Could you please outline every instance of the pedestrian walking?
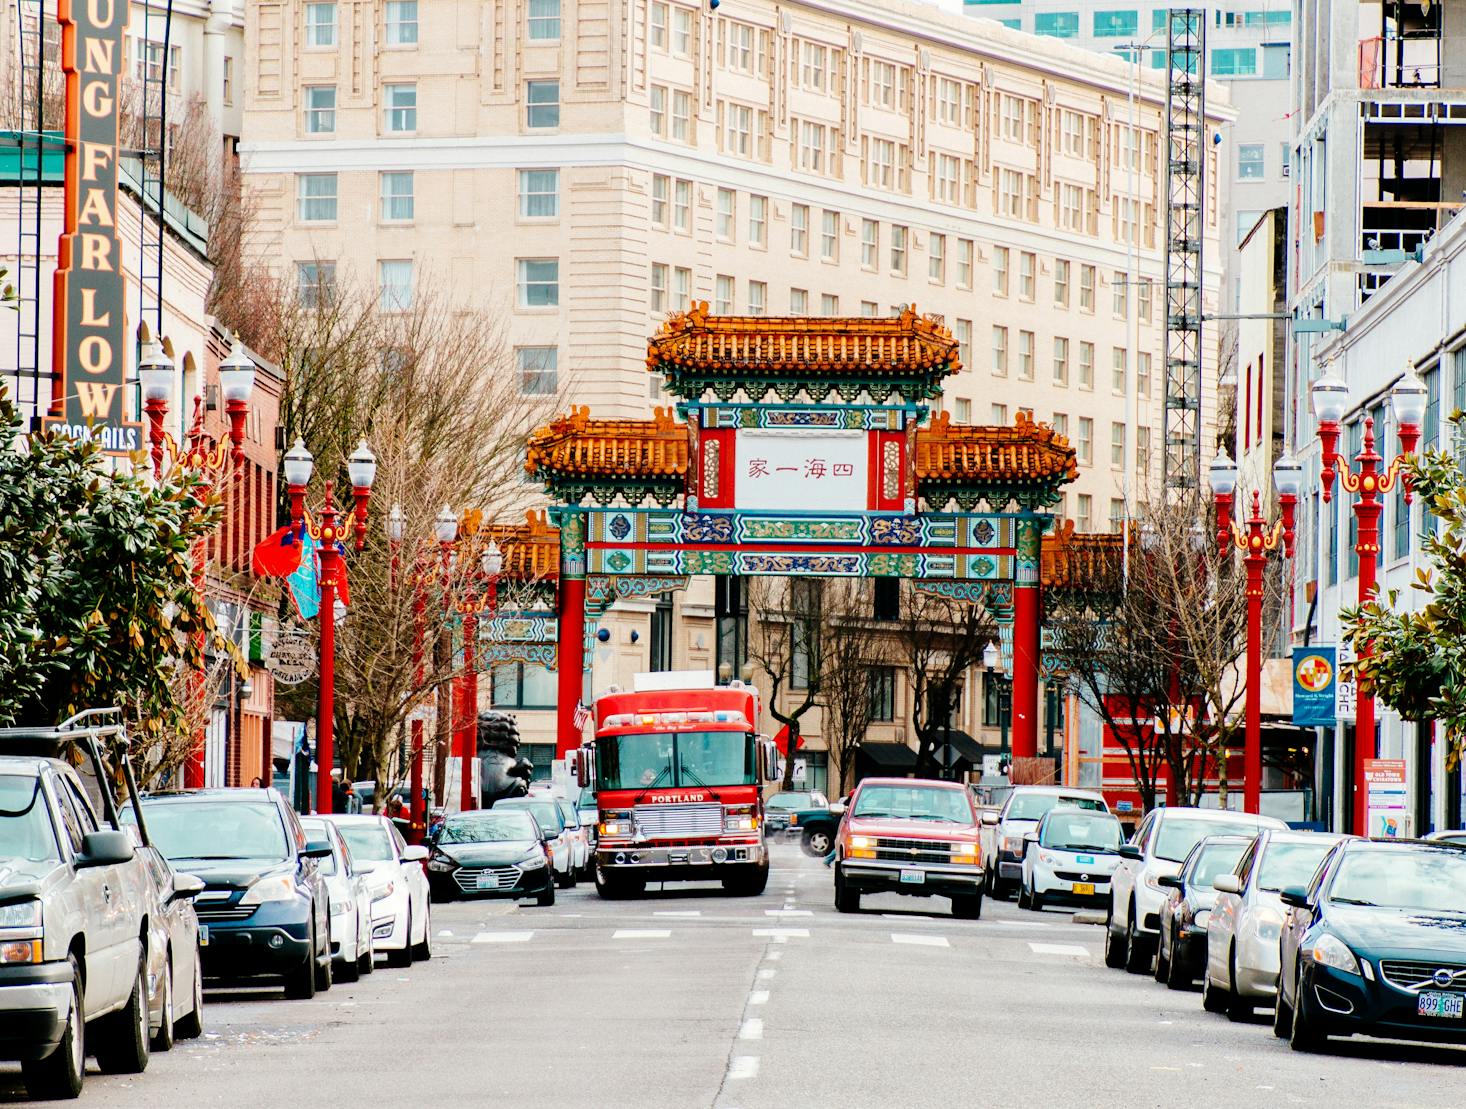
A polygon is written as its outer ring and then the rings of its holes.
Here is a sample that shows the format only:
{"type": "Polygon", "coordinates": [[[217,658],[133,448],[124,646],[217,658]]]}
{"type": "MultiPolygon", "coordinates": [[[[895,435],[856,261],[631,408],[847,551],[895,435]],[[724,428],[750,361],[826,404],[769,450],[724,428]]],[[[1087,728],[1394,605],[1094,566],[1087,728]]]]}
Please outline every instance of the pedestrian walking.
{"type": "Polygon", "coordinates": [[[332,804],[332,812],[336,814],[345,814],[350,812],[347,792],[342,782],[342,771],[334,768],[331,772],[332,784],[331,788],[332,804]]]}

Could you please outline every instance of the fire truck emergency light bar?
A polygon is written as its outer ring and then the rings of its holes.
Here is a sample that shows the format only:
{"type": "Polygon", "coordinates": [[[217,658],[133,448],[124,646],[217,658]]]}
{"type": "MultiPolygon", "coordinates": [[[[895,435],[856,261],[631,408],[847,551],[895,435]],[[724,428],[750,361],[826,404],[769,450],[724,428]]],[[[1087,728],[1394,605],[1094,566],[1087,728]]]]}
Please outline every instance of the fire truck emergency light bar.
{"type": "Polygon", "coordinates": [[[692,723],[731,723],[750,726],[744,713],[728,710],[711,711],[673,711],[654,713],[623,713],[610,715],[603,721],[603,727],[659,726],[668,726],[692,723]]]}

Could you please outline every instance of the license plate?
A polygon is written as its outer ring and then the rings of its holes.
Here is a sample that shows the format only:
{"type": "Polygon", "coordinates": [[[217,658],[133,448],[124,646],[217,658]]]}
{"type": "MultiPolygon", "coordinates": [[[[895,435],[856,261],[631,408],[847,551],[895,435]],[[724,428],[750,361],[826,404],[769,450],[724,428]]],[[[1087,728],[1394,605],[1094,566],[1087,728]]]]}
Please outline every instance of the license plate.
{"type": "Polygon", "coordinates": [[[497,875],[492,873],[481,873],[476,876],[476,888],[481,890],[496,889],[499,887],[499,880],[497,875]]]}
{"type": "Polygon", "coordinates": [[[209,942],[209,927],[205,925],[199,926],[199,946],[208,946],[209,942]]]}
{"type": "Polygon", "coordinates": [[[1466,1007],[1466,995],[1431,992],[1418,994],[1417,1005],[1417,1014],[1421,1016],[1459,1019],[1463,1017],[1463,1007],[1466,1007]]]}
{"type": "Polygon", "coordinates": [[[1092,865],[1096,862],[1094,856],[1088,855],[1079,855],[1075,857],[1078,864],[1088,865],[1092,865]]]}
{"type": "Polygon", "coordinates": [[[900,882],[904,884],[923,884],[925,881],[925,871],[918,869],[902,869],[900,872],[900,882]]]}
{"type": "Polygon", "coordinates": [[[1095,891],[1094,883],[1072,883],[1072,894],[1079,896],[1093,896],[1095,891]]]}

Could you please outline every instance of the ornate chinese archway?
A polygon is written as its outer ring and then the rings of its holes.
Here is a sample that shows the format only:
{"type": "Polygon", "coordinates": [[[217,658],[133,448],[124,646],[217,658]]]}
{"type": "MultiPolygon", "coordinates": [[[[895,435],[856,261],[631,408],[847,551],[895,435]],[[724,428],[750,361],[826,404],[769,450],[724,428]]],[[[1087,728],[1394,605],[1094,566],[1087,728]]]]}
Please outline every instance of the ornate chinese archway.
{"type": "Polygon", "coordinates": [[[547,486],[559,525],[557,755],[582,742],[574,711],[580,700],[588,606],[594,618],[619,596],[643,595],[681,586],[693,574],[911,578],[922,588],[988,604],[1011,617],[1015,755],[1036,755],[1040,660],[1040,553],[1049,508],[1077,475],[1074,451],[1063,437],[1021,415],[1012,427],[957,425],[941,412],[929,420],[929,401],[940,396],[943,378],[960,370],[956,342],[938,321],[909,310],[894,318],[713,317],[701,303],[667,321],[649,343],[647,365],[681,401],[645,420],[596,419],[580,407],[531,434],[526,467],[547,486]]]}

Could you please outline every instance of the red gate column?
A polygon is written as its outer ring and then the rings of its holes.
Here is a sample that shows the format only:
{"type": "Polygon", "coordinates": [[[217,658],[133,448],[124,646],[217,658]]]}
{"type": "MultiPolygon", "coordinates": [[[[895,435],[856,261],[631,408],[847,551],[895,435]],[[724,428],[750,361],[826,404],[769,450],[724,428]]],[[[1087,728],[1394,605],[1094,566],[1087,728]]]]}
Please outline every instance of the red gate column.
{"type": "Polygon", "coordinates": [[[1039,574],[1042,525],[1038,515],[1025,511],[1017,518],[1014,594],[1014,627],[1012,657],[1012,705],[1013,719],[1012,752],[1014,758],[1037,757],[1038,739],[1041,600],[1039,574]]]}
{"type": "Polygon", "coordinates": [[[556,759],[564,759],[570,751],[582,746],[581,730],[576,724],[576,710],[583,694],[585,653],[585,515],[577,509],[564,509],[559,513],[560,559],[558,591],[557,699],[556,759]]]}

